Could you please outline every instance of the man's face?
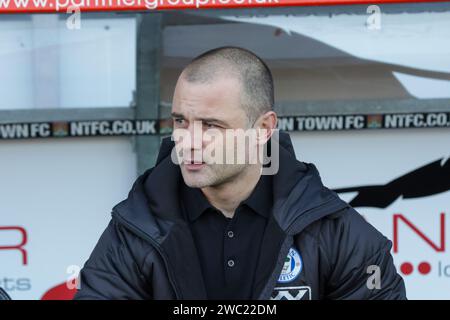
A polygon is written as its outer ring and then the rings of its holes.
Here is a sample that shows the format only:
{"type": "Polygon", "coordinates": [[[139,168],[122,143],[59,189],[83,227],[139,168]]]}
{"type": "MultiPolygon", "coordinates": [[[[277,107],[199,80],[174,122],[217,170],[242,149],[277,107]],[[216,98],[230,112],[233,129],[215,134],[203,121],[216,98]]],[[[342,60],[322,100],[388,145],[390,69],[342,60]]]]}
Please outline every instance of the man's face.
{"type": "Polygon", "coordinates": [[[179,158],[181,171],[185,182],[188,186],[199,188],[219,185],[231,181],[247,168],[249,164],[224,161],[218,164],[211,155],[236,153],[236,143],[232,143],[227,137],[226,130],[244,129],[248,128],[247,116],[240,103],[241,87],[239,80],[231,76],[218,76],[209,83],[189,82],[181,75],[175,89],[172,106],[172,111],[174,135],[183,139],[175,138],[177,152],[182,151],[182,157],[179,158]]]}

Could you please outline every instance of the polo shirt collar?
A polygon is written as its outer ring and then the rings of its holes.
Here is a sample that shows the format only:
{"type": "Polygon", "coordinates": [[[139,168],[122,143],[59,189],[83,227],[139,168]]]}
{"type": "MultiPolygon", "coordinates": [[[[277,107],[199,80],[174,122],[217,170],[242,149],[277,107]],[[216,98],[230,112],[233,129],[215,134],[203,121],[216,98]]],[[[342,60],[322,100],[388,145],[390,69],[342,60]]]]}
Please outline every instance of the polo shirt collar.
{"type": "MultiPolygon", "coordinates": [[[[270,216],[273,203],[272,176],[268,175],[262,175],[249,197],[243,201],[241,203],[238,207],[245,204],[258,214],[266,218],[270,216]]],[[[194,221],[199,218],[206,210],[220,211],[212,205],[211,205],[203,193],[200,188],[193,188],[189,187],[181,180],[181,189],[180,196],[187,213],[188,218],[190,221],[194,221]]]]}

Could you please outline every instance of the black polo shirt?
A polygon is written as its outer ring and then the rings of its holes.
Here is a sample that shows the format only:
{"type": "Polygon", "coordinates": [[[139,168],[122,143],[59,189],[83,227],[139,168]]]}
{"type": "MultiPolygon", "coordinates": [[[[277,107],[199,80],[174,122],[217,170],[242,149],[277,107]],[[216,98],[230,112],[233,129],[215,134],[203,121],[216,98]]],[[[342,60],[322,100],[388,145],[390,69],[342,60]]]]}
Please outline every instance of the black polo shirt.
{"type": "Polygon", "coordinates": [[[208,299],[250,299],[252,295],[254,277],[260,251],[260,247],[267,222],[271,213],[273,201],[272,188],[272,177],[268,175],[262,175],[250,196],[239,205],[235,212],[233,218],[227,218],[217,209],[210,204],[199,188],[191,188],[182,183],[180,193],[181,207],[190,225],[195,244],[198,252],[208,299]]]}

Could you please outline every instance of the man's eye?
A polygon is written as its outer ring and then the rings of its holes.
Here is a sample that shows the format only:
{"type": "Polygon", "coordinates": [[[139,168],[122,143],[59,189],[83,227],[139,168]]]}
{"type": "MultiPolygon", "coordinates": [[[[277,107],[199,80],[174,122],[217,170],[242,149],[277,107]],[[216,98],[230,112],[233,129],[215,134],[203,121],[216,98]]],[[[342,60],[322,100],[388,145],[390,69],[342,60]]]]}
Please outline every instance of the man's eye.
{"type": "Polygon", "coordinates": [[[217,128],[218,127],[214,124],[210,123],[204,123],[205,127],[209,129],[213,128],[217,128]]]}
{"type": "Polygon", "coordinates": [[[175,123],[182,125],[184,123],[184,119],[181,119],[177,118],[179,119],[174,119],[175,123]]]}

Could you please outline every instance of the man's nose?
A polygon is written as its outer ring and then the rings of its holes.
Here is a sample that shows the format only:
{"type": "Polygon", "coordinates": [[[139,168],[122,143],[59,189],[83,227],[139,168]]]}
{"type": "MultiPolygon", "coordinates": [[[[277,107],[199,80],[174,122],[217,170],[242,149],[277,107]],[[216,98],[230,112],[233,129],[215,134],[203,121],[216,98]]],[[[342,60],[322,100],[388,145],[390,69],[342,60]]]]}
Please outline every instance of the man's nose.
{"type": "Polygon", "coordinates": [[[202,149],[203,141],[202,122],[200,121],[195,121],[189,126],[190,140],[190,149],[193,150],[197,150],[202,149]]]}

